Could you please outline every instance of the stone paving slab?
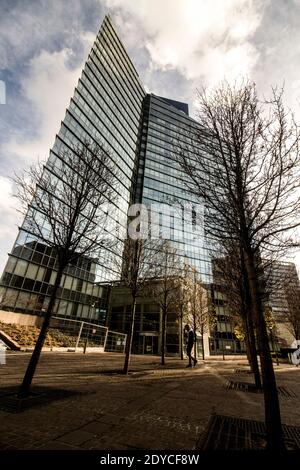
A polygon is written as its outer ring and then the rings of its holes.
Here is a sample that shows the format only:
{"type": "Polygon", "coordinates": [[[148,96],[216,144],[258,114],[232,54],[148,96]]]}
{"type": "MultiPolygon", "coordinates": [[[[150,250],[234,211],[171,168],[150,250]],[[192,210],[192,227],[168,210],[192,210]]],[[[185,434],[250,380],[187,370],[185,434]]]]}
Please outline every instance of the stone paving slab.
{"type": "Polygon", "coordinates": [[[36,450],[65,450],[67,451],[78,450],[78,447],[73,446],[56,440],[57,441],[49,441],[48,443],[38,447],[36,450]]]}
{"type": "MultiPolygon", "coordinates": [[[[122,368],[123,356],[118,354],[98,354],[58,353],[43,353],[34,382],[35,386],[64,389],[75,393],[59,400],[28,409],[17,414],[0,411],[0,449],[86,450],[90,449],[107,450],[130,450],[134,449],[153,450],[193,450],[206,427],[212,413],[235,416],[247,419],[263,420],[264,414],[263,396],[225,389],[226,381],[235,379],[234,370],[240,366],[246,367],[247,362],[241,358],[212,358],[191,369],[185,369],[186,362],[176,358],[167,358],[166,366],[162,368],[159,357],[133,356],[129,376],[102,372],[122,368]]],[[[7,366],[0,366],[0,387],[17,386],[20,382],[30,355],[22,352],[7,355],[7,366]]],[[[300,369],[284,364],[275,368],[278,384],[294,390],[300,389],[300,369]]],[[[288,400],[280,398],[283,423],[300,426],[299,396],[288,400]]],[[[251,381],[251,375],[246,379],[251,381]]]]}

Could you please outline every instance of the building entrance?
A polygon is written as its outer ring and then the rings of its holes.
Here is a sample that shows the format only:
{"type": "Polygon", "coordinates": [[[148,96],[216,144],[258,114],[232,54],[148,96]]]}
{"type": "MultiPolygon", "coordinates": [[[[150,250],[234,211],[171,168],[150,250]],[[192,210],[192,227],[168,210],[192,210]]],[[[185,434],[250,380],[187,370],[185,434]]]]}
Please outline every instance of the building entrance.
{"type": "Polygon", "coordinates": [[[157,335],[153,335],[153,333],[142,333],[140,334],[139,343],[139,349],[142,354],[146,354],[153,355],[158,354],[158,337],[157,335]]]}

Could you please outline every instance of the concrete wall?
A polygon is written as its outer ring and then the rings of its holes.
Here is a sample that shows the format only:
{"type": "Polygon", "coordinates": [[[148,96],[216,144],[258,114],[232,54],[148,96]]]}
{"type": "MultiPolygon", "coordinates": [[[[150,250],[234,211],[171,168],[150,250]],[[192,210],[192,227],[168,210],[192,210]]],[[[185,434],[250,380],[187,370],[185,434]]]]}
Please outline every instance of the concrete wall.
{"type": "Polygon", "coordinates": [[[277,336],[286,340],[287,341],[287,345],[290,347],[295,339],[295,338],[291,332],[289,327],[290,326],[283,322],[276,322],[277,332],[276,331],[277,336]]]}
{"type": "Polygon", "coordinates": [[[7,311],[0,310],[0,322],[5,323],[16,324],[28,326],[41,326],[43,318],[35,315],[31,315],[27,314],[11,312],[7,311]]]}
{"type": "Polygon", "coordinates": [[[211,356],[210,355],[209,338],[209,334],[208,333],[204,333],[203,336],[204,353],[205,357],[211,356]]]}

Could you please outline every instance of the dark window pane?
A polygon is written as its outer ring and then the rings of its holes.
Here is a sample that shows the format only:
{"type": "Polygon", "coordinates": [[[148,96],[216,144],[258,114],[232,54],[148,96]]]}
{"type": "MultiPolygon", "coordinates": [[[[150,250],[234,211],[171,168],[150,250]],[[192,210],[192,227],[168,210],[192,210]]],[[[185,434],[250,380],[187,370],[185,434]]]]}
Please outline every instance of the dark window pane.
{"type": "Polygon", "coordinates": [[[31,279],[27,278],[25,278],[23,286],[23,289],[31,291],[33,290],[34,283],[35,281],[31,279]]]}
{"type": "Polygon", "coordinates": [[[25,277],[15,275],[12,277],[11,284],[12,286],[19,287],[19,289],[22,285],[24,278],[25,277]]]}

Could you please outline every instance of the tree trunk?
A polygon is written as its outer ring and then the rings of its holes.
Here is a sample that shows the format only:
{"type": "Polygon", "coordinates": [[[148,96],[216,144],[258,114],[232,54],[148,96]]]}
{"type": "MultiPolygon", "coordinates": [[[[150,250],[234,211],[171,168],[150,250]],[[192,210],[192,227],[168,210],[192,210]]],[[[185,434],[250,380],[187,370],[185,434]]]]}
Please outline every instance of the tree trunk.
{"type": "MultiPolygon", "coordinates": [[[[194,310],[193,323],[194,338],[196,335],[196,314],[194,310]]],[[[194,358],[197,359],[197,341],[194,341],[194,358]]]]}
{"type": "Polygon", "coordinates": [[[180,319],[180,357],[182,361],[184,359],[183,352],[183,315],[181,312],[180,319]]]}
{"type": "Polygon", "coordinates": [[[161,353],[161,365],[165,365],[165,352],[166,334],[166,325],[167,313],[163,308],[162,317],[162,334],[161,353]]]}
{"type": "Polygon", "coordinates": [[[276,349],[274,338],[273,331],[272,329],[268,330],[270,331],[270,337],[272,349],[272,352],[275,357],[276,363],[278,367],[279,363],[276,349]]]}
{"type": "Polygon", "coordinates": [[[204,344],[204,335],[202,332],[202,358],[204,362],[205,359],[204,344]]]}
{"type": "Polygon", "coordinates": [[[251,303],[251,299],[249,283],[249,279],[245,263],[245,258],[243,249],[240,246],[241,267],[242,279],[241,292],[242,308],[242,316],[244,321],[246,332],[246,339],[247,353],[250,367],[252,372],[253,372],[255,384],[257,389],[261,389],[262,387],[257,355],[256,342],[254,328],[254,320],[252,317],[250,309],[251,303]]]}
{"type": "Polygon", "coordinates": [[[133,296],[133,299],[131,309],[130,327],[127,336],[125,351],[125,359],[124,363],[123,372],[124,374],[128,374],[130,358],[131,352],[133,335],[134,331],[135,316],[136,306],[136,296],[133,296]]]}
{"type": "Polygon", "coordinates": [[[58,288],[59,288],[63,272],[64,267],[60,267],[57,273],[53,289],[48,306],[40,332],[33,352],[28,365],[21,385],[18,391],[18,398],[25,398],[29,396],[32,382],[46,336],[49,326],[56,298],[58,288]]]}
{"type": "Polygon", "coordinates": [[[274,451],[284,450],[285,446],[283,438],[281,420],[280,409],[276,381],[272,360],[270,352],[267,331],[264,317],[262,303],[259,290],[259,286],[255,264],[254,256],[250,248],[245,255],[246,270],[248,275],[252,310],[257,327],[259,352],[261,361],[261,365],[263,384],[265,411],[265,420],[267,435],[267,449],[274,451]]]}
{"type": "Polygon", "coordinates": [[[250,291],[248,274],[246,269],[244,251],[240,249],[241,262],[242,282],[241,294],[242,304],[242,314],[244,321],[246,331],[246,335],[247,341],[246,340],[247,352],[249,355],[249,363],[254,376],[255,384],[257,389],[262,389],[261,377],[258,362],[258,357],[256,345],[256,341],[254,329],[254,323],[253,319],[251,315],[250,306],[252,305],[250,291]]]}
{"type": "Polygon", "coordinates": [[[256,346],[256,341],[254,331],[254,327],[253,322],[251,318],[251,315],[247,311],[246,316],[247,332],[249,352],[250,358],[250,363],[251,369],[253,373],[256,387],[259,389],[263,388],[262,387],[260,372],[258,362],[258,358],[256,346]]]}
{"type": "Polygon", "coordinates": [[[245,338],[246,348],[246,352],[247,358],[251,371],[253,371],[252,359],[251,357],[250,348],[250,344],[249,333],[247,329],[246,328],[245,338]]]}

